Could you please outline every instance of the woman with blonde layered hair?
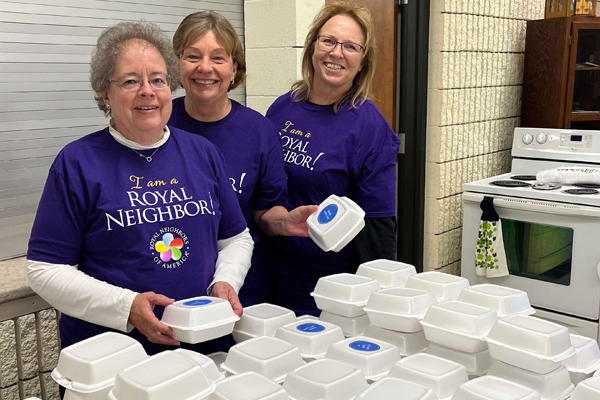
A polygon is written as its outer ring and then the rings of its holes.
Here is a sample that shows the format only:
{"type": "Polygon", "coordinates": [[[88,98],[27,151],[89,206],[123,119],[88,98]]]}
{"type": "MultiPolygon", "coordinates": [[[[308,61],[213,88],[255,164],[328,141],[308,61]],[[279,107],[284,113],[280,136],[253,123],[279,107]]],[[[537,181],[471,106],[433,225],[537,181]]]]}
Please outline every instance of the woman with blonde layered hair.
{"type": "Polygon", "coordinates": [[[324,253],[308,238],[275,238],[275,245],[270,248],[270,268],[273,279],[270,301],[292,309],[298,313],[318,314],[318,310],[309,294],[321,276],[345,272],[354,273],[360,263],[380,258],[394,259],[396,246],[395,237],[395,164],[399,140],[370,98],[375,65],[373,24],[369,11],[363,7],[342,2],[327,3],[312,22],[305,43],[302,64],[302,79],[294,84],[290,92],[279,97],[268,110],[267,115],[279,132],[286,166],[289,208],[301,204],[319,204],[331,194],[352,198],[366,213],[366,227],[347,247],[338,253],[324,253]]]}

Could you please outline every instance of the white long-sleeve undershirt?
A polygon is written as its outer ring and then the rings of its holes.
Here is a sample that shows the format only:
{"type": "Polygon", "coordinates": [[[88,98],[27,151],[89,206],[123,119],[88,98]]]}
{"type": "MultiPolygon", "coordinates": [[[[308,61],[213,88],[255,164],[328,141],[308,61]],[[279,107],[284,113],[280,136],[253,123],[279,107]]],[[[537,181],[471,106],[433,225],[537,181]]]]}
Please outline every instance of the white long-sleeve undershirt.
{"type": "MultiPolygon", "coordinates": [[[[33,290],[56,309],[70,316],[92,323],[125,332],[130,332],[134,328],[128,322],[131,306],[135,297],[139,293],[113,285],[90,276],[79,270],[77,265],[55,264],[28,260],[27,273],[28,283],[33,290]]],[[[238,294],[241,288],[250,266],[254,243],[247,227],[243,232],[230,238],[217,241],[218,252],[213,279],[207,294],[216,282],[225,282],[230,284],[238,294]]],[[[139,150],[155,148],[160,146],[168,140],[170,133],[167,127],[164,136],[159,142],[149,146],[140,146],[126,139],[110,126],[110,132],[114,139],[125,146],[139,150]]]]}

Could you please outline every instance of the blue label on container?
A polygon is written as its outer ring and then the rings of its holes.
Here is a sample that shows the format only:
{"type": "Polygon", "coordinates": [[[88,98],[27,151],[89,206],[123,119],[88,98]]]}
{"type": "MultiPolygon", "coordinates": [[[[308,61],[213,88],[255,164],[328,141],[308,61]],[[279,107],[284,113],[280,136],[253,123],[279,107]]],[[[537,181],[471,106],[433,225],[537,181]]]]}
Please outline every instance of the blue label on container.
{"type": "Polygon", "coordinates": [[[184,306],[192,306],[190,307],[197,306],[201,306],[209,304],[213,302],[214,301],[206,299],[202,299],[200,300],[194,300],[188,301],[183,303],[184,306]]]}
{"type": "Polygon", "coordinates": [[[305,323],[296,327],[297,330],[304,332],[315,333],[324,331],[326,328],[322,325],[314,323],[305,323]]]}
{"type": "Polygon", "coordinates": [[[334,204],[331,204],[327,206],[319,213],[318,218],[318,222],[322,224],[326,224],[330,222],[334,219],[338,212],[338,206],[334,204]]]}
{"type": "Polygon", "coordinates": [[[380,346],[374,343],[366,341],[354,341],[349,344],[349,347],[355,350],[367,352],[372,352],[380,350],[380,346]]]}

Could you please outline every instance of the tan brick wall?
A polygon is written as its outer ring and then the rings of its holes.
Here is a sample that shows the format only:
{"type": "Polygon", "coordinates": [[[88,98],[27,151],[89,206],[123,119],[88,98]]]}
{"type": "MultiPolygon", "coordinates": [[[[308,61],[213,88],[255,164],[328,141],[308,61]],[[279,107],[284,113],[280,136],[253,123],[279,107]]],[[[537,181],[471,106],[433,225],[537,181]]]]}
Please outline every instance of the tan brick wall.
{"type": "Polygon", "coordinates": [[[462,210],[461,194],[465,183],[510,171],[510,153],[514,128],[519,125],[520,119],[526,21],[544,18],[544,0],[432,0],[432,10],[430,22],[430,37],[426,182],[424,257],[424,270],[438,270],[459,275],[461,266],[462,210]]]}
{"type": "Polygon", "coordinates": [[[53,309],[48,309],[9,320],[0,322],[0,400],[17,400],[32,397],[37,397],[46,400],[58,400],[58,387],[49,374],[57,364],[59,352],[59,343],[57,321],[57,312],[53,309]]]}

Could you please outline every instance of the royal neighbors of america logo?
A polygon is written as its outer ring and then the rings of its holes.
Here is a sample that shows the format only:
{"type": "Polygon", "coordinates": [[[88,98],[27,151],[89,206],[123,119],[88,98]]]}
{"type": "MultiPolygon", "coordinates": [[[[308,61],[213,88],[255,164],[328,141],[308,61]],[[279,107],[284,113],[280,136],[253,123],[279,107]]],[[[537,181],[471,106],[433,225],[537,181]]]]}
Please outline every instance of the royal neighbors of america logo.
{"type": "Polygon", "coordinates": [[[179,267],[186,261],[189,256],[189,243],[187,235],[177,228],[171,227],[162,228],[154,234],[150,242],[150,249],[152,253],[154,262],[163,268],[168,269],[173,269],[179,267]]]}

